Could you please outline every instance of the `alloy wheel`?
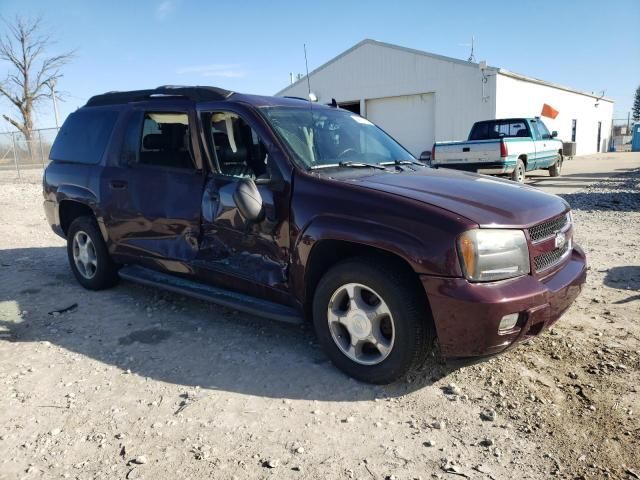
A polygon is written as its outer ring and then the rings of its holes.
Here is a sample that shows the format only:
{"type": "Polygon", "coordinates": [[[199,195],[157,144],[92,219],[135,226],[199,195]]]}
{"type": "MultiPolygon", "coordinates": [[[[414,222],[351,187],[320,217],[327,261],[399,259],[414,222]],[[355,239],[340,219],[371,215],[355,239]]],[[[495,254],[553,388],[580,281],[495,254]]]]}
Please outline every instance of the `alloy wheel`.
{"type": "Polygon", "coordinates": [[[389,308],[381,296],[371,288],[357,283],[348,283],[336,289],[330,300],[327,313],[329,328],[333,340],[343,354],[355,362],[365,365],[375,365],[380,363],[388,357],[393,348],[395,337],[394,320],[389,308]]]}
{"type": "Polygon", "coordinates": [[[95,246],[87,233],[83,231],[77,231],[73,239],[72,249],[74,262],[79,273],[88,280],[93,278],[97,271],[98,264],[95,246]]]}

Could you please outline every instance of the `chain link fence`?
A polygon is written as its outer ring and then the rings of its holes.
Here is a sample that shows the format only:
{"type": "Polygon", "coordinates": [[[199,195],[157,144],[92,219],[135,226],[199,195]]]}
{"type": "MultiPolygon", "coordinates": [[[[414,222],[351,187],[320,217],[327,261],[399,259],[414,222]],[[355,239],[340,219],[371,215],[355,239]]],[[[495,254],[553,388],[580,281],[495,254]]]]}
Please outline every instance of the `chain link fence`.
{"type": "Polygon", "coordinates": [[[619,152],[631,151],[632,132],[633,132],[634,121],[628,117],[626,118],[614,118],[612,121],[612,131],[611,133],[612,149],[619,152]]]}
{"type": "Polygon", "coordinates": [[[57,127],[43,129],[33,130],[31,139],[27,140],[23,134],[19,132],[0,133],[0,178],[3,180],[19,180],[28,179],[41,176],[43,170],[49,162],[49,155],[51,147],[58,131],[57,127]]]}

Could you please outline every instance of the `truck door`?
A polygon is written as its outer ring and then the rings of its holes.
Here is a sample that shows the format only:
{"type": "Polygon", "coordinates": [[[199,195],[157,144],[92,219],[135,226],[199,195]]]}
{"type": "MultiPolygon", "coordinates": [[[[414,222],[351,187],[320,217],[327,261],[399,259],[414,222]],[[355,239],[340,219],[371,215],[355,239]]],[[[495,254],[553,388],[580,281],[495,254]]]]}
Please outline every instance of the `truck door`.
{"type": "Polygon", "coordinates": [[[160,109],[133,110],[130,114],[124,127],[121,152],[114,165],[106,166],[101,179],[101,189],[111,250],[116,257],[124,257],[127,262],[138,263],[184,273],[188,270],[188,262],[194,258],[198,251],[200,231],[200,207],[205,177],[199,156],[194,156],[194,140],[193,136],[194,114],[185,109],[167,107],[160,109]]]}
{"type": "Polygon", "coordinates": [[[535,164],[531,166],[528,170],[547,168],[555,163],[557,155],[556,147],[548,130],[544,123],[540,119],[530,121],[532,128],[532,132],[534,136],[535,154],[535,164]]]}
{"type": "Polygon", "coordinates": [[[219,110],[211,110],[201,114],[204,135],[214,170],[208,177],[202,201],[202,240],[196,262],[201,275],[217,284],[273,300],[279,291],[284,302],[288,288],[287,280],[289,259],[289,189],[273,159],[278,153],[270,143],[263,141],[255,120],[248,112],[237,113],[225,105],[219,110]],[[256,221],[249,221],[241,215],[234,199],[234,194],[240,182],[254,182],[262,199],[263,217],[256,221]]]}

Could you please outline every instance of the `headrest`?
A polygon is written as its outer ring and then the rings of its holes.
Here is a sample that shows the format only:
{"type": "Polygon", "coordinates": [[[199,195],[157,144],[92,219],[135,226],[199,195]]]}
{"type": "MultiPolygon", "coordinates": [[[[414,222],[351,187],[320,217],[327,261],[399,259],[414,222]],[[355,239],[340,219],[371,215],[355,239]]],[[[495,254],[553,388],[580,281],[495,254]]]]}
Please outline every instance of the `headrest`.
{"type": "Polygon", "coordinates": [[[143,140],[143,147],[147,150],[165,150],[170,149],[170,137],[166,135],[160,134],[147,134],[143,140]]]}
{"type": "Polygon", "coordinates": [[[222,148],[218,155],[219,161],[223,164],[230,164],[241,163],[246,164],[248,156],[248,152],[246,148],[242,146],[243,147],[238,147],[236,152],[233,152],[230,147],[222,148]]]}

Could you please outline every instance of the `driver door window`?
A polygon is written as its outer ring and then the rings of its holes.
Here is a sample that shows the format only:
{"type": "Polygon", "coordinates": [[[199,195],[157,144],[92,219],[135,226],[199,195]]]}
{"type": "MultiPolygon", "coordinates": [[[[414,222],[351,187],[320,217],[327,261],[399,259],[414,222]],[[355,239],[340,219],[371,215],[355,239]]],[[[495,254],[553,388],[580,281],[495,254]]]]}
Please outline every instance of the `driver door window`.
{"type": "Polygon", "coordinates": [[[249,178],[254,179],[265,176],[267,172],[268,155],[267,150],[255,131],[237,114],[230,112],[213,112],[210,118],[211,140],[220,171],[223,175],[242,178],[249,178]]]}
{"type": "Polygon", "coordinates": [[[544,124],[541,121],[537,121],[533,124],[538,133],[538,139],[541,140],[546,140],[551,138],[550,134],[548,130],[544,124]]]}

